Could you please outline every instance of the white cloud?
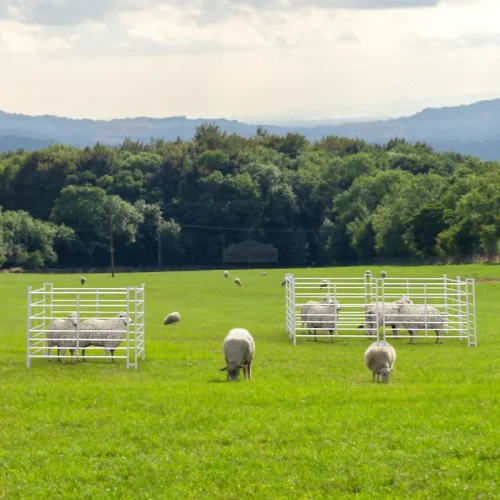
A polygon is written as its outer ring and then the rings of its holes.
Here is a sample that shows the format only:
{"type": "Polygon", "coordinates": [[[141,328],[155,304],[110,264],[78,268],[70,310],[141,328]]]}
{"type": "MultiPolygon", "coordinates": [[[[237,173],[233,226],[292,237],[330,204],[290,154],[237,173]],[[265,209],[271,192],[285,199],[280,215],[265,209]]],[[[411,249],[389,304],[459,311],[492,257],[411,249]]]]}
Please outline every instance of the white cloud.
{"type": "Polygon", "coordinates": [[[44,34],[40,28],[31,26],[27,26],[18,22],[0,22],[0,53],[7,54],[26,54],[47,51],[56,51],[70,47],[64,39],[58,37],[44,34]]]}

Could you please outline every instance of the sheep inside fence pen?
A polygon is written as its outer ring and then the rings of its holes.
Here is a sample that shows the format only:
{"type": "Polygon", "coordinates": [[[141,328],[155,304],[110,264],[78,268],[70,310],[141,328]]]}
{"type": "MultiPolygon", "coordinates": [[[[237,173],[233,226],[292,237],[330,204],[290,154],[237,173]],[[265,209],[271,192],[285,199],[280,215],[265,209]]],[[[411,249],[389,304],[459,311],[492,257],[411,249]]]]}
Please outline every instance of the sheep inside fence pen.
{"type": "Polygon", "coordinates": [[[145,359],[145,287],[144,282],[140,287],[106,288],[55,288],[52,283],[45,283],[37,290],[28,285],[27,304],[27,365],[30,369],[33,359],[57,360],[74,362],[103,358],[110,362],[125,359],[127,369],[133,367],[137,369],[139,358],[145,359]]]}
{"type": "Polygon", "coordinates": [[[368,270],[361,278],[301,278],[288,273],[285,279],[286,289],[286,328],[290,338],[295,345],[298,337],[313,340],[333,341],[338,338],[366,338],[373,340],[407,338],[413,343],[422,338],[431,338],[440,343],[445,339],[457,339],[467,342],[467,346],[477,346],[475,303],[475,279],[449,278],[445,275],[439,278],[376,278],[368,270]],[[327,304],[338,303],[336,308],[327,304]]]}

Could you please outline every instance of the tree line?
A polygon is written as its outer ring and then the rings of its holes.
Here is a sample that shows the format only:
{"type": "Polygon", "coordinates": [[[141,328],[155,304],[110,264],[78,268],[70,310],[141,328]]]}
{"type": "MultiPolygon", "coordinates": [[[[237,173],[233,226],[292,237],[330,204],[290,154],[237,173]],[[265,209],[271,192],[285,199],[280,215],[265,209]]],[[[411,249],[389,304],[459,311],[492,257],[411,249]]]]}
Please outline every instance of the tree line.
{"type": "Polygon", "coordinates": [[[273,135],[260,127],[251,139],[224,133],[214,124],[199,125],[192,140],[168,142],[158,138],[145,143],[127,139],[113,147],[100,144],[82,149],[60,143],[34,152],[19,151],[0,154],[0,266],[33,269],[48,267],[103,267],[110,264],[110,253],[118,266],[220,266],[223,247],[250,238],[278,247],[280,266],[341,265],[393,259],[447,257],[459,260],[479,254],[489,259],[497,254],[500,235],[500,164],[454,153],[437,153],[424,143],[411,144],[400,138],[379,146],[359,140],[330,136],[311,144],[301,134],[273,135]]]}

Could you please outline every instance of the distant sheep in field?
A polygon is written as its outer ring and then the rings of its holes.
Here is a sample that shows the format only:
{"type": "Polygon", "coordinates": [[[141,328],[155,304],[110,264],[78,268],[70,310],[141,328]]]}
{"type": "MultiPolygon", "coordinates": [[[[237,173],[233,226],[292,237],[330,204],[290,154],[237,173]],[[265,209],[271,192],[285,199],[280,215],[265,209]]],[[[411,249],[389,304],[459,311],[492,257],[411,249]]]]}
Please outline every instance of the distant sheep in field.
{"type": "MultiPolygon", "coordinates": [[[[331,340],[333,343],[333,332],[336,328],[339,313],[341,309],[339,302],[327,295],[319,302],[310,301],[303,305],[301,315],[302,322],[306,325],[308,335],[311,335],[311,330],[315,340],[317,342],[316,332],[319,328],[319,331],[328,330],[331,336],[331,340]]],[[[326,342],[326,337],[324,341],[326,342]]]]}
{"type": "Polygon", "coordinates": [[[241,287],[242,285],[241,280],[237,277],[235,277],[234,280],[234,282],[236,285],[241,287]]]}
{"type": "Polygon", "coordinates": [[[180,313],[178,312],[173,312],[169,314],[168,314],[164,321],[164,325],[174,324],[180,322],[181,318],[180,313]]]}
{"type": "Polygon", "coordinates": [[[238,381],[240,373],[240,369],[243,369],[245,379],[251,379],[251,366],[255,352],[255,343],[253,337],[246,329],[240,328],[234,328],[229,331],[223,342],[223,349],[226,365],[221,371],[227,371],[227,380],[238,381]]]}
{"type": "MultiPolygon", "coordinates": [[[[115,364],[114,356],[114,352],[126,336],[127,325],[132,323],[126,312],[120,312],[116,318],[102,319],[89,319],[81,322],[79,326],[80,331],[84,338],[90,338],[93,340],[83,340],[79,342],[82,349],[82,361],[86,362],[85,355],[85,349],[91,345],[104,348],[107,356],[111,355],[111,362],[115,364]]],[[[109,356],[106,362],[110,363],[109,356]]]]}
{"type": "Polygon", "coordinates": [[[85,285],[86,281],[87,281],[85,277],[81,277],[80,279],[81,285],[85,285]]]}
{"type": "Polygon", "coordinates": [[[381,377],[383,383],[388,383],[391,374],[394,370],[394,364],[396,360],[396,353],[394,348],[385,341],[378,341],[371,344],[365,352],[364,357],[367,368],[372,371],[373,374],[372,381],[375,382],[375,376],[378,383],[381,377]]]}
{"type": "Polygon", "coordinates": [[[328,280],[325,279],[324,281],[323,279],[320,285],[320,288],[327,288],[329,283],[328,280]]]}
{"type": "Polygon", "coordinates": [[[229,277],[229,273],[226,269],[226,271],[224,271],[224,277],[227,278],[229,277]]]}
{"type": "MultiPolygon", "coordinates": [[[[77,313],[73,312],[66,318],[53,320],[49,326],[48,330],[59,330],[55,332],[47,331],[47,355],[51,356],[53,347],[58,346],[58,361],[65,365],[65,360],[60,358],[62,352],[63,356],[68,348],[71,355],[71,363],[73,363],[73,357],[76,346],[76,331],[78,320],[77,313]],[[66,332],[63,330],[71,330],[66,332]]],[[[49,357],[49,362],[53,361],[49,357]]]]}
{"type": "Polygon", "coordinates": [[[433,306],[397,304],[392,306],[395,316],[395,321],[396,325],[402,325],[410,332],[410,344],[416,343],[416,338],[419,330],[425,330],[427,324],[427,330],[435,331],[436,335],[436,343],[443,343],[443,336],[439,337],[444,327],[444,322],[440,311],[433,306]]]}
{"type": "Polygon", "coordinates": [[[262,276],[267,276],[267,272],[263,272],[259,275],[262,276]]]}
{"type": "Polygon", "coordinates": [[[392,327],[394,338],[398,338],[400,326],[397,325],[395,315],[392,306],[402,304],[414,304],[408,295],[402,295],[398,300],[390,303],[384,302],[386,303],[380,302],[378,303],[374,302],[365,306],[365,325],[359,325],[358,328],[362,328],[366,325],[366,336],[376,336],[379,327],[383,325],[383,314],[385,311],[385,324],[392,327]]]}

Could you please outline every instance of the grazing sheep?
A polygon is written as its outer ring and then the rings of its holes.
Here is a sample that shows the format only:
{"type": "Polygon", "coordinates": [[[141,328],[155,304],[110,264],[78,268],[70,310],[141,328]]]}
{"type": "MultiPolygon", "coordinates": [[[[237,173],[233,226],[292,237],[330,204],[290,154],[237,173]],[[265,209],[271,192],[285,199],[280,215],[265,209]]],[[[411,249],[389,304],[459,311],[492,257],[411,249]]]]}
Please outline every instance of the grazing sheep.
{"type": "MultiPolygon", "coordinates": [[[[314,301],[310,301],[303,306],[302,313],[302,320],[306,325],[308,334],[309,336],[312,329],[315,341],[317,341],[316,333],[317,329],[324,330],[328,330],[331,336],[331,340],[333,343],[333,332],[336,328],[339,313],[341,309],[339,302],[327,295],[318,303],[314,303],[314,301]]],[[[324,342],[327,341],[325,336],[324,342]]]]}
{"type": "Polygon", "coordinates": [[[419,330],[425,330],[427,324],[427,330],[435,331],[436,335],[436,343],[443,343],[443,338],[440,334],[444,326],[444,322],[440,311],[433,306],[397,304],[391,306],[396,314],[395,321],[397,325],[402,325],[410,332],[410,344],[416,343],[416,337],[419,330]]]}
{"type": "Polygon", "coordinates": [[[80,279],[81,285],[84,285],[86,283],[86,279],[85,277],[81,277],[80,279]]]}
{"type": "Polygon", "coordinates": [[[227,278],[229,277],[229,273],[226,269],[226,271],[224,271],[224,277],[227,278]]]}
{"type": "Polygon", "coordinates": [[[328,282],[329,284],[328,280],[324,279],[324,281],[323,279],[320,285],[320,288],[324,288],[328,287],[328,282]]]}
{"type": "MultiPolygon", "coordinates": [[[[127,334],[122,330],[126,330],[128,324],[132,323],[126,312],[120,312],[116,318],[104,319],[90,319],[81,322],[79,326],[80,332],[87,331],[91,331],[82,335],[87,340],[83,340],[79,343],[82,350],[82,361],[86,363],[85,354],[85,350],[88,346],[92,345],[96,347],[103,347],[107,355],[111,354],[111,362],[115,364],[114,356],[114,352],[127,334]],[[106,330],[115,330],[113,331],[104,331],[106,330]],[[90,338],[93,340],[88,340],[90,338]]],[[[106,362],[110,363],[109,357],[106,362]]]]}
{"type": "Polygon", "coordinates": [[[180,313],[178,312],[173,312],[169,314],[168,315],[164,321],[164,325],[167,325],[176,323],[180,322],[181,318],[180,313]]]}
{"type": "Polygon", "coordinates": [[[394,370],[394,364],[396,360],[396,353],[394,348],[385,341],[376,341],[369,346],[364,355],[365,362],[368,369],[372,371],[373,374],[372,381],[375,382],[375,375],[379,383],[381,377],[383,383],[387,383],[391,374],[394,370]]]}
{"type": "Polygon", "coordinates": [[[400,326],[397,325],[395,321],[395,314],[391,306],[401,304],[413,304],[412,300],[409,297],[409,295],[404,295],[399,299],[391,303],[384,303],[382,302],[378,303],[374,302],[366,306],[365,307],[365,319],[366,325],[358,325],[358,329],[366,326],[366,336],[375,336],[379,327],[383,325],[383,312],[385,312],[385,324],[391,326],[393,331],[393,338],[399,338],[399,330],[400,326]]]}
{"type": "Polygon", "coordinates": [[[251,379],[251,364],[253,360],[255,352],[255,343],[253,337],[246,329],[240,328],[234,328],[229,331],[223,342],[223,349],[226,365],[221,371],[227,371],[227,380],[238,381],[240,373],[240,369],[243,369],[245,379],[251,379]]]}
{"type": "Polygon", "coordinates": [[[242,285],[241,280],[237,277],[234,278],[234,283],[239,286],[241,287],[242,285]]]}
{"type": "MultiPolygon", "coordinates": [[[[47,355],[51,357],[52,348],[56,346],[58,347],[58,361],[65,365],[65,360],[60,358],[62,352],[63,356],[68,348],[71,355],[71,363],[74,362],[73,357],[76,346],[76,331],[78,320],[77,313],[73,312],[66,318],[53,320],[49,326],[47,334],[48,335],[47,342],[47,355]],[[50,332],[50,330],[58,330],[54,332],[50,332]]],[[[52,362],[51,358],[49,358],[49,362],[52,362]]]]}
{"type": "Polygon", "coordinates": [[[387,276],[387,273],[385,271],[381,271],[381,276],[384,280],[387,276]]]}
{"type": "Polygon", "coordinates": [[[259,275],[262,276],[267,276],[267,272],[263,272],[259,275]]]}

